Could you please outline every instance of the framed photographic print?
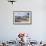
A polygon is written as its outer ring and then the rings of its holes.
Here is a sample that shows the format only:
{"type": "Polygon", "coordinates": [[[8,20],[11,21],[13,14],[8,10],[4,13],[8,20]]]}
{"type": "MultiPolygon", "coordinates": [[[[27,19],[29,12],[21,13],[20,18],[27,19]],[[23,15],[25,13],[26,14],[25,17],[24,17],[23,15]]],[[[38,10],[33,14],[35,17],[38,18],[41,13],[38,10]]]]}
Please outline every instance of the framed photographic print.
{"type": "Polygon", "coordinates": [[[13,11],[13,24],[32,24],[32,11],[13,11]]]}

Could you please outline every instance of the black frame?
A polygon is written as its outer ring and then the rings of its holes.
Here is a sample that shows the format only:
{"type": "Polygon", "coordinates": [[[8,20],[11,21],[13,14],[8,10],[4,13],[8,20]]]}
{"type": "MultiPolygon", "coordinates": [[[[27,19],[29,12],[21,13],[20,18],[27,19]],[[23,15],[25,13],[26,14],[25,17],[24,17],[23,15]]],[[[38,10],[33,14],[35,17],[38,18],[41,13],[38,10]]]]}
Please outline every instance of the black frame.
{"type": "Polygon", "coordinates": [[[31,12],[31,16],[32,15],[32,11],[13,11],[13,24],[16,25],[30,25],[31,24],[32,26],[32,17],[29,19],[31,19],[30,23],[22,23],[18,24],[20,23],[17,24],[15,21],[14,16],[14,12],[31,12]]]}

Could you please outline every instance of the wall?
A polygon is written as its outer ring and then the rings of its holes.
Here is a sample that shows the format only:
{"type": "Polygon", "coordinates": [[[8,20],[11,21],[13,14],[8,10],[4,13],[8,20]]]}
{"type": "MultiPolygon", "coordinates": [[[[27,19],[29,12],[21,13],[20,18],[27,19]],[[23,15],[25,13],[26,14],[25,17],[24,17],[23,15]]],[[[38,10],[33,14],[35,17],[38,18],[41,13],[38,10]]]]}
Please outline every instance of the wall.
{"type": "Polygon", "coordinates": [[[18,32],[25,32],[31,34],[31,38],[34,40],[40,41],[41,40],[46,40],[45,34],[46,36],[46,30],[45,32],[46,28],[44,27],[46,27],[45,23],[46,25],[45,18],[46,20],[45,16],[46,18],[45,14],[46,16],[45,10],[46,12],[45,8],[45,4],[43,0],[17,0],[16,3],[13,4],[13,5],[9,2],[6,0],[0,0],[0,40],[12,40],[10,39],[14,40],[15,40],[15,39],[17,36],[18,32]],[[28,11],[32,11],[32,25],[14,25],[13,22],[13,11],[25,11],[23,10],[27,11],[30,10],[28,11]]]}

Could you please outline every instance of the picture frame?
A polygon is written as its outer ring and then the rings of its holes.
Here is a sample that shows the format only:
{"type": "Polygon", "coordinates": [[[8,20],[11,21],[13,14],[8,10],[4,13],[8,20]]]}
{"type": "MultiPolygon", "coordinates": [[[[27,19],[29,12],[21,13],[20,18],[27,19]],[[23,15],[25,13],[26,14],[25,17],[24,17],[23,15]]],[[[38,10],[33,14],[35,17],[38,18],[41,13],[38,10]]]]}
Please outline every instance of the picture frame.
{"type": "Polygon", "coordinates": [[[17,25],[15,24],[20,25],[23,24],[21,25],[26,24],[31,24],[32,26],[32,11],[13,11],[13,24],[17,25]]]}

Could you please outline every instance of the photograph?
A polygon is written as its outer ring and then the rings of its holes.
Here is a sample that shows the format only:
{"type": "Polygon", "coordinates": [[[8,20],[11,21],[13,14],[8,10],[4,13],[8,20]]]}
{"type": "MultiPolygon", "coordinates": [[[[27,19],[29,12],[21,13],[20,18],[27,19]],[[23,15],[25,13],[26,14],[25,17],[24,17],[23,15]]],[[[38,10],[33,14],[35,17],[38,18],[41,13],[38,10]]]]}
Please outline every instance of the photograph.
{"type": "Polygon", "coordinates": [[[32,11],[14,11],[13,14],[13,24],[32,24],[32,11]]]}

